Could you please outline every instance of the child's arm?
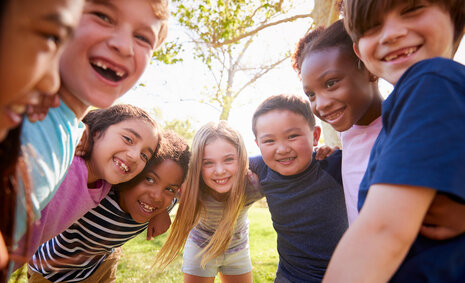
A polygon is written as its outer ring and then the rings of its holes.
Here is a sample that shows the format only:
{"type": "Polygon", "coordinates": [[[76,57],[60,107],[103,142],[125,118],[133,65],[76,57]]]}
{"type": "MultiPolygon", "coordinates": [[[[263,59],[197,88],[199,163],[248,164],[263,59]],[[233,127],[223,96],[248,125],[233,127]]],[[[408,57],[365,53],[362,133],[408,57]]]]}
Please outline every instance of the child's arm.
{"type": "Polygon", "coordinates": [[[447,196],[439,193],[434,199],[431,206],[428,211],[421,227],[420,232],[423,236],[436,240],[443,240],[452,238],[464,233],[465,231],[465,204],[458,203],[447,196]]]}
{"type": "Polygon", "coordinates": [[[165,211],[157,215],[151,219],[148,225],[147,230],[147,240],[149,240],[153,237],[155,237],[164,233],[167,231],[171,224],[171,220],[167,209],[165,211]]]}
{"type": "Polygon", "coordinates": [[[365,203],[358,218],[344,235],[336,248],[325,275],[324,282],[387,282],[395,272],[406,255],[417,235],[426,212],[435,195],[435,190],[423,187],[378,184],[371,186],[365,203]]]}

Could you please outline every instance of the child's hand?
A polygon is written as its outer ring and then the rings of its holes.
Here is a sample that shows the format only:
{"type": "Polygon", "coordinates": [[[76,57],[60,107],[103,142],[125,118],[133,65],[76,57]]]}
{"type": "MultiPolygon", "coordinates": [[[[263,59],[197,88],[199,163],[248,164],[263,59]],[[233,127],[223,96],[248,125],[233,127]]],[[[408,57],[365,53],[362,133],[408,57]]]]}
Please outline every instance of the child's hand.
{"type": "Polygon", "coordinates": [[[251,184],[255,187],[259,186],[260,185],[258,176],[253,172],[249,169],[248,168],[247,175],[248,179],[251,184]]]}
{"type": "Polygon", "coordinates": [[[452,238],[462,234],[465,232],[465,204],[461,204],[442,194],[438,194],[434,199],[424,219],[420,232],[425,237],[436,240],[444,240],[452,238]]]}
{"type": "Polygon", "coordinates": [[[76,147],[75,154],[77,156],[84,156],[87,152],[90,146],[89,135],[89,128],[86,124],[86,127],[78,144],[76,147]]]}
{"type": "Polygon", "coordinates": [[[59,98],[57,94],[53,95],[49,95],[41,94],[39,99],[39,103],[37,104],[32,105],[28,105],[27,109],[27,113],[28,119],[32,122],[41,121],[45,118],[48,113],[49,108],[55,108],[59,106],[60,102],[59,98]]]}
{"type": "Polygon", "coordinates": [[[339,150],[339,147],[335,146],[336,147],[331,147],[327,145],[323,145],[319,147],[315,147],[314,150],[316,152],[315,159],[318,160],[322,160],[328,157],[334,153],[335,151],[339,150]]]}
{"type": "Polygon", "coordinates": [[[171,224],[171,220],[169,214],[167,210],[165,210],[165,211],[157,215],[151,219],[148,225],[147,230],[147,240],[149,240],[153,237],[155,237],[164,233],[167,231],[171,224]]]}

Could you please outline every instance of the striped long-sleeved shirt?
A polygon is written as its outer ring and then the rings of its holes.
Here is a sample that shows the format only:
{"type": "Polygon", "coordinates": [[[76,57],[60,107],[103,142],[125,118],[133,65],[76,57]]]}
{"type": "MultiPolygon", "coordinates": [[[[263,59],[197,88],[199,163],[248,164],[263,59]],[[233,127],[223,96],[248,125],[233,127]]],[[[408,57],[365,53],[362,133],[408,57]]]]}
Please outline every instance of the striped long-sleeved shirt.
{"type": "MultiPolygon", "coordinates": [[[[63,232],[40,246],[29,263],[29,267],[34,271],[40,273],[47,279],[53,282],[78,282],[88,278],[113,251],[113,249],[122,246],[124,243],[133,238],[147,227],[148,222],[140,224],[134,221],[129,214],[123,211],[119,206],[117,192],[112,189],[106,198],[105,197],[97,207],[91,210],[80,219],[63,232]]],[[[175,200],[169,209],[175,204],[175,200]]]]}

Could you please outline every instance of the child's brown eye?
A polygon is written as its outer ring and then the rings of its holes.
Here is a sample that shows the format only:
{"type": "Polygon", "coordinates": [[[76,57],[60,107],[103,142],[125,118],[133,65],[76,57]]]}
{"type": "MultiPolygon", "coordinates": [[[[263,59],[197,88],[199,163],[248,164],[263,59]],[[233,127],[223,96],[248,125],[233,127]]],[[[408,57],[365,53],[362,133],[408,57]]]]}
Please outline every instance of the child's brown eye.
{"type": "Polygon", "coordinates": [[[339,80],[334,79],[332,80],[330,80],[326,82],[326,88],[329,88],[335,85],[338,81],[339,80]]]}

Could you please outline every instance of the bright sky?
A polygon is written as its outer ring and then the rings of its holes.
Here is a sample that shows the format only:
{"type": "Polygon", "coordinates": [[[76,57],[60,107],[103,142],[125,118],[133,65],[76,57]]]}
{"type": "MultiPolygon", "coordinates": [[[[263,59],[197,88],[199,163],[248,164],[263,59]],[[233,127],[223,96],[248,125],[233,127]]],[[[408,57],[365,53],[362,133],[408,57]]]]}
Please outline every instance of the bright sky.
{"type": "MultiPolygon", "coordinates": [[[[119,102],[133,104],[152,112],[155,106],[161,110],[163,120],[170,120],[176,118],[182,120],[190,120],[195,130],[209,121],[218,120],[221,110],[215,106],[201,103],[202,95],[210,86],[211,76],[202,63],[194,60],[188,51],[183,57],[184,61],[173,65],[165,65],[154,62],[147,69],[140,82],[146,85],[137,87],[121,98],[119,102]]],[[[300,82],[291,66],[291,61],[287,60],[274,70],[268,73],[253,85],[241,93],[233,105],[228,122],[241,133],[250,155],[260,154],[255,144],[251,126],[252,115],[257,106],[268,96],[283,93],[303,94],[300,82]]],[[[250,50],[249,57],[245,60],[262,60],[266,61],[275,58],[287,50],[293,50],[299,38],[304,35],[311,23],[311,18],[281,25],[269,31],[263,32],[255,42],[255,48],[250,50]]],[[[167,40],[173,40],[178,37],[183,39],[187,36],[174,23],[170,23],[170,32],[167,40]]],[[[461,45],[455,59],[465,65],[465,39],[461,45]]],[[[299,8],[301,14],[312,10],[312,1],[306,1],[299,8]]],[[[392,88],[387,82],[380,82],[381,93],[387,96],[392,88]]]]}

